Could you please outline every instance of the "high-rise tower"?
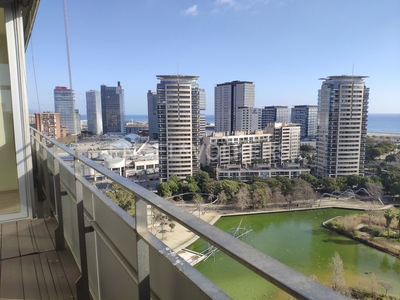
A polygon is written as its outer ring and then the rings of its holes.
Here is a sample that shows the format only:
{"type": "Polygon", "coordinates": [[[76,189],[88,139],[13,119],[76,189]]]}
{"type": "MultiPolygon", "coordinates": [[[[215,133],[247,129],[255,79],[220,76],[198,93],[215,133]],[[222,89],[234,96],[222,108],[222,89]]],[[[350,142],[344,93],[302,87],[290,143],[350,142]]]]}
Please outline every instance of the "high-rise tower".
{"type": "Polygon", "coordinates": [[[253,111],[255,95],[255,87],[253,82],[239,81],[234,81],[215,85],[215,109],[214,113],[215,119],[215,131],[220,132],[247,131],[252,129],[252,119],[251,119],[253,111]]]}
{"type": "Polygon", "coordinates": [[[149,90],[147,94],[148,114],[148,122],[149,134],[149,138],[157,140],[158,138],[158,126],[157,105],[157,93],[149,90]]]}
{"type": "Polygon", "coordinates": [[[296,105],[291,110],[291,122],[293,123],[300,124],[301,128],[301,139],[308,138],[315,138],[317,131],[317,126],[318,106],[314,105],[296,105]]]}
{"type": "Polygon", "coordinates": [[[91,90],[86,92],[86,99],[87,117],[88,131],[96,135],[101,135],[103,132],[102,116],[101,103],[100,95],[99,91],[95,90],[91,90]]]}
{"type": "Polygon", "coordinates": [[[116,87],[110,87],[105,85],[101,85],[101,100],[103,128],[103,133],[117,133],[122,134],[125,132],[124,127],[124,114],[125,110],[124,103],[124,91],[119,81],[116,87]]]}
{"type": "Polygon", "coordinates": [[[200,106],[199,85],[196,83],[199,76],[181,75],[156,75],[160,81],[157,86],[158,112],[157,110],[159,129],[159,162],[160,176],[161,180],[166,181],[172,175],[176,175],[180,178],[184,179],[187,175],[191,175],[199,170],[200,132],[200,119],[199,121],[200,106]]]}
{"type": "Polygon", "coordinates": [[[289,123],[289,108],[286,106],[267,106],[262,109],[261,126],[262,130],[270,124],[276,122],[281,123],[289,123]]]}
{"type": "Polygon", "coordinates": [[[323,82],[318,94],[318,119],[317,142],[316,169],[318,177],[337,177],[345,175],[355,174],[364,175],[364,170],[365,148],[367,129],[367,117],[369,93],[369,88],[366,87],[364,80],[368,76],[330,76],[326,78],[322,78],[323,82]]]}
{"type": "Polygon", "coordinates": [[[77,134],[76,120],[75,109],[75,104],[74,91],[65,87],[61,86],[56,86],[54,90],[54,96],[55,112],[60,114],[60,120],[61,126],[66,127],[67,134],[77,134]]]}

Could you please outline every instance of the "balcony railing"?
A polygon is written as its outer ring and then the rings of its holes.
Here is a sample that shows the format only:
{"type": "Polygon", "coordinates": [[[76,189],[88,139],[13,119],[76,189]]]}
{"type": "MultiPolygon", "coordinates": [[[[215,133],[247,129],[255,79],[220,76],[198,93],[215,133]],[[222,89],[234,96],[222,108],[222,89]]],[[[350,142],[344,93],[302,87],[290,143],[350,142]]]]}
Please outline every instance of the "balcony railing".
{"type": "Polygon", "coordinates": [[[78,298],[89,299],[89,293],[95,299],[229,299],[227,295],[199,272],[187,263],[148,230],[148,205],[153,207],[215,246],[238,262],[286,292],[299,299],[343,299],[341,295],[305,276],[189,213],[155,194],[101,166],[52,139],[45,136],[31,128],[31,136],[34,170],[34,175],[38,182],[37,187],[43,189],[47,199],[44,203],[54,214],[58,222],[58,227],[55,232],[57,249],[62,249],[67,242],[83,275],[77,283],[78,298]],[[135,199],[135,217],[130,216],[82,176],[82,165],[92,169],[131,192],[135,199]],[[69,165],[60,158],[60,152],[74,157],[73,166],[69,165]]]}

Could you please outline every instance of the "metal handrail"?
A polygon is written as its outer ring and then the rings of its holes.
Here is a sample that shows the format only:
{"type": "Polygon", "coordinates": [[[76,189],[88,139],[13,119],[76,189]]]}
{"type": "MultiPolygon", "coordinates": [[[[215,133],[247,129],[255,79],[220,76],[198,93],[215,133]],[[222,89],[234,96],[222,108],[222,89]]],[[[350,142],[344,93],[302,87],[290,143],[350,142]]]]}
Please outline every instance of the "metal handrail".
{"type": "MultiPolygon", "coordinates": [[[[162,248],[167,252],[171,250],[147,230],[147,205],[151,205],[161,212],[215,246],[223,252],[252,271],[298,299],[345,299],[347,298],[322,285],[310,278],[296,271],[250,246],[235,238],[223,231],[211,225],[169,202],[150,191],[111,171],[92,161],[84,156],[77,153],[53,139],[46,136],[36,130],[31,128],[33,138],[38,139],[34,136],[39,136],[58,147],[58,152],[61,150],[74,157],[76,161],[89,167],[120,185],[135,195],[136,209],[135,228],[137,235],[146,242],[148,246],[162,248]],[[157,242],[157,247],[153,244],[157,242]]],[[[116,209],[116,212],[122,219],[126,219],[127,213],[116,209]]],[[[88,183],[87,180],[80,176],[75,176],[77,181],[88,183]]]]}

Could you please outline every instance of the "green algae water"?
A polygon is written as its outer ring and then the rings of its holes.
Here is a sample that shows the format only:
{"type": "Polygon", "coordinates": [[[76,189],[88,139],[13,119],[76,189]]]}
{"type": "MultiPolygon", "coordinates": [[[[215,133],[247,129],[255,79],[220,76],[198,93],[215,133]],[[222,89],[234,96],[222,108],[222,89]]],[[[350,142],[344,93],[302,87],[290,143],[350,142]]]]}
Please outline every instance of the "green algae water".
{"type": "MultiPolygon", "coordinates": [[[[322,227],[321,223],[334,217],[357,213],[357,211],[342,209],[323,209],[319,210],[281,212],[241,216],[221,217],[214,226],[228,232],[237,227],[242,220],[241,226],[252,230],[244,241],[248,244],[300,272],[308,276],[316,276],[317,280],[323,284],[330,285],[330,278],[331,270],[329,266],[330,260],[336,250],[343,261],[345,281],[349,286],[360,287],[370,291],[372,272],[376,277],[376,281],[390,282],[394,288],[389,290],[388,294],[400,297],[400,259],[394,257],[331,231],[322,227]]],[[[279,290],[262,278],[250,271],[221,252],[217,252],[214,257],[210,257],[207,261],[197,264],[196,268],[234,299],[290,299],[290,296],[279,290]]],[[[198,240],[188,248],[200,252],[209,247],[208,243],[202,240],[198,240]]],[[[378,283],[377,288],[379,293],[385,293],[384,289],[378,283]]]]}

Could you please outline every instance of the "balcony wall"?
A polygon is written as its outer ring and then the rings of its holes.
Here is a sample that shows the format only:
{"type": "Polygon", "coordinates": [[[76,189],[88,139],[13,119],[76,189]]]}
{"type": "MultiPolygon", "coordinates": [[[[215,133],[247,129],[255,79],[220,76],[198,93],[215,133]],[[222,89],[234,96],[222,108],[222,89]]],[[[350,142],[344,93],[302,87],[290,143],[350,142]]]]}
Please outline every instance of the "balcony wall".
{"type": "Polygon", "coordinates": [[[88,290],[94,299],[228,299],[229,297],[194,268],[187,263],[148,230],[147,217],[148,207],[153,207],[209,242],[243,265],[298,299],[342,299],[340,295],[282,264],[185,211],[125,178],[121,177],[53,140],[45,137],[31,128],[31,138],[35,176],[38,180],[37,188],[43,188],[47,199],[44,203],[44,211],[53,212],[59,224],[56,234],[57,247],[62,249],[65,238],[83,275],[77,284],[78,293],[83,300],[88,298],[88,290]],[[91,168],[130,191],[135,197],[135,218],[126,213],[81,175],[82,165],[91,168]],[[71,167],[58,156],[61,152],[71,155],[76,159],[71,167]]]}

